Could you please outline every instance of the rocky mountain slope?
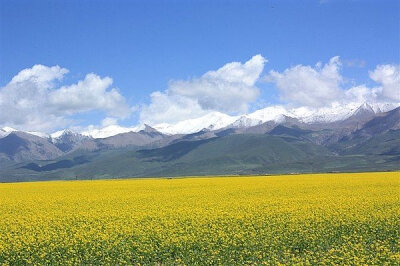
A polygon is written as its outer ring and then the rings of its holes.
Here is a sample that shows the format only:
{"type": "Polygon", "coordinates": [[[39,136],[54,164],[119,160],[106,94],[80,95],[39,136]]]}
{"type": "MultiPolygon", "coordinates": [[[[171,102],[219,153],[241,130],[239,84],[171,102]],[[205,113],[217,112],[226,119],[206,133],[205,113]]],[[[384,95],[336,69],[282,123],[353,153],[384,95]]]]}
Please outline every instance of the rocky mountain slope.
{"type": "Polygon", "coordinates": [[[27,161],[32,160],[47,160],[56,158],[62,155],[64,153],[47,139],[43,138],[27,133],[18,131],[14,131],[9,134],[5,137],[0,139],[0,154],[1,158],[11,160],[17,162],[27,161]]]}

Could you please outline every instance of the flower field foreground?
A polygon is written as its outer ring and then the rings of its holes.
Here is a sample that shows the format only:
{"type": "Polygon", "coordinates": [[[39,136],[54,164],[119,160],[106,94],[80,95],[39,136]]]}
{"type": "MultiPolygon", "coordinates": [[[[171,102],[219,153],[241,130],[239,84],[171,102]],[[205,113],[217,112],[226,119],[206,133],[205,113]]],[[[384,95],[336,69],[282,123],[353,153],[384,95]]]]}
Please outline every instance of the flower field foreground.
{"type": "Polygon", "coordinates": [[[159,179],[47,182],[0,184],[0,264],[114,264],[230,264],[349,264],[400,265],[400,259],[400,172],[387,173],[323,174],[283,176],[159,179]]]}

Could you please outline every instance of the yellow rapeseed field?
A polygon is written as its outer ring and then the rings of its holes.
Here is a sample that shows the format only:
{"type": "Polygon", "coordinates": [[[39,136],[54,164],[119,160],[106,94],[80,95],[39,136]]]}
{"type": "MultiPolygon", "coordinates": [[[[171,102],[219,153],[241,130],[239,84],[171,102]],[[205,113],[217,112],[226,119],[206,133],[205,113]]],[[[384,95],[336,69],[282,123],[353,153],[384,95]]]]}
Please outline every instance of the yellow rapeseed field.
{"type": "Polygon", "coordinates": [[[60,265],[77,264],[201,264],[305,264],[339,264],[400,265],[400,172],[388,173],[324,174],[283,176],[163,179],[46,182],[0,184],[0,264],[56,264],[60,265]]]}

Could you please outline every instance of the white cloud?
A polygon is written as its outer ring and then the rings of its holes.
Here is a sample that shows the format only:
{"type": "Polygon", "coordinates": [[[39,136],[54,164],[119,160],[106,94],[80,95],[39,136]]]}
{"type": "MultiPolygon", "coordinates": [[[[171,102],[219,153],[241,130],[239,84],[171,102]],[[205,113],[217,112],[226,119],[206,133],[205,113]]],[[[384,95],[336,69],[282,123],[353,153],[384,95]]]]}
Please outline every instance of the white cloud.
{"type": "Polygon", "coordinates": [[[255,101],[259,94],[259,90],[255,85],[260,76],[267,60],[260,55],[256,55],[243,64],[239,62],[228,63],[216,71],[210,71],[206,73],[199,78],[195,78],[188,80],[171,81],[167,90],[163,92],[155,92],[151,94],[151,103],[142,107],[140,118],[141,122],[153,123],[174,122],[186,119],[198,117],[212,111],[218,111],[228,113],[242,113],[247,111],[250,103],[255,101]]]}
{"type": "Polygon", "coordinates": [[[116,89],[109,89],[113,81],[109,77],[102,78],[94,74],[88,74],[84,80],[72,85],[56,88],[56,82],[61,80],[68,70],[57,66],[49,67],[41,65],[36,65],[31,68],[28,68],[21,71],[6,85],[0,89],[0,126],[10,126],[27,130],[49,131],[59,127],[70,125],[72,121],[69,115],[94,110],[99,110],[116,117],[123,118],[130,114],[130,110],[124,99],[116,89]]]}
{"type": "Polygon", "coordinates": [[[341,62],[337,56],[330,59],[329,63],[323,65],[317,62],[316,67],[299,65],[289,68],[280,73],[276,71],[272,71],[266,76],[265,80],[269,82],[274,82],[279,91],[281,99],[290,105],[312,107],[322,107],[340,103],[362,103],[367,102],[371,103],[396,102],[400,101],[400,65],[379,65],[374,70],[369,72],[370,78],[381,85],[379,86],[370,88],[365,85],[359,85],[345,89],[343,87],[345,79],[340,75],[341,62]]]}
{"type": "Polygon", "coordinates": [[[25,83],[27,82],[36,84],[39,87],[44,88],[48,88],[53,85],[55,80],[61,80],[65,74],[66,74],[70,71],[59,66],[48,67],[43,65],[35,65],[31,68],[28,68],[21,71],[15,76],[12,79],[9,84],[10,85],[25,83]]]}
{"type": "Polygon", "coordinates": [[[373,103],[379,101],[379,97],[381,93],[381,89],[379,88],[369,88],[364,85],[358,85],[360,86],[353,87],[349,89],[344,91],[344,101],[349,102],[353,102],[362,103],[366,102],[373,103]]]}
{"type": "Polygon", "coordinates": [[[266,77],[267,81],[275,83],[280,92],[280,96],[282,100],[288,103],[300,106],[307,106],[318,107],[330,104],[341,97],[342,90],[341,92],[340,86],[343,81],[343,79],[339,72],[341,65],[338,55],[335,57],[331,58],[329,62],[323,66],[321,63],[317,63],[315,67],[309,66],[299,65],[286,69],[281,73],[272,70],[266,77]]]}
{"type": "Polygon", "coordinates": [[[123,118],[130,114],[130,108],[125,102],[124,98],[115,88],[108,90],[112,83],[112,79],[108,77],[102,78],[92,73],[86,75],[85,79],[75,84],[69,86],[65,86],[53,91],[49,95],[49,103],[57,112],[70,114],[79,112],[83,112],[93,110],[103,110],[112,115],[123,118]]]}
{"type": "Polygon", "coordinates": [[[369,72],[370,78],[376,82],[381,84],[381,90],[382,96],[392,101],[400,101],[400,65],[391,65],[378,65],[374,70],[369,72]]]}
{"type": "Polygon", "coordinates": [[[110,126],[112,125],[116,125],[118,123],[118,119],[111,117],[107,117],[103,119],[101,123],[101,126],[104,127],[110,126]]]}
{"type": "MultiPolygon", "coordinates": [[[[166,90],[153,92],[150,96],[150,104],[134,108],[129,106],[118,90],[112,87],[113,80],[109,77],[101,77],[93,73],[87,74],[85,78],[74,84],[60,86],[59,83],[69,71],[59,66],[49,66],[38,65],[22,70],[6,85],[0,89],[0,127],[9,126],[24,130],[48,132],[59,127],[75,128],[85,130],[82,126],[77,125],[70,116],[91,111],[101,111],[106,115],[100,124],[86,127],[86,131],[102,137],[119,132],[128,132],[139,127],[120,127],[117,120],[128,117],[134,110],[138,109],[140,122],[152,125],[182,122],[178,125],[187,126],[187,119],[195,119],[202,117],[208,120],[211,115],[220,112],[226,114],[242,114],[247,112],[250,104],[254,104],[259,96],[259,89],[256,85],[267,61],[259,54],[244,63],[236,62],[229,63],[214,71],[210,71],[197,78],[171,81],[166,90]]],[[[294,108],[300,112],[333,107],[339,109],[345,105],[354,106],[365,102],[382,104],[386,103],[395,104],[400,103],[400,65],[379,65],[369,73],[370,78],[378,84],[373,88],[362,84],[345,89],[345,78],[340,74],[341,62],[338,56],[331,58],[327,64],[318,63],[314,66],[297,65],[280,72],[272,70],[264,79],[275,84],[278,89],[281,100],[287,104],[286,108],[294,108]]]]}
{"type": "Polygon", "coordinates": [[[162,123],[172,123],[183,120],[201,116],[207,113],[207,111],[202,109],[200,105],[197,101],[184,96],[176,95],[170,95],[167,93],[157,91],[150,94],[151,100],[151,104],[142,106],[140,114],[140,121],[143,123],[153,124],[162,123]]]}

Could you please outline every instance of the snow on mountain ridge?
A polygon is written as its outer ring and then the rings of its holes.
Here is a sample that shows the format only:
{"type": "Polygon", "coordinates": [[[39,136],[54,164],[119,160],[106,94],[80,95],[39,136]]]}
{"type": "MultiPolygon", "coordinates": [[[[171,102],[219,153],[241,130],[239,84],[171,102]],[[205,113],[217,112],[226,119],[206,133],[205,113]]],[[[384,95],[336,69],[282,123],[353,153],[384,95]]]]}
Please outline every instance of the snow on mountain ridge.
{"type": "Polygon", "coordinates": [[[297,117],[300,121],[307,123],[322,123],[339,121],[344,120],[355,114],[358,110],[369,110],[375,113],[386,112],[396,108],[400,106],[400,103],[356,103],[352,103],[342,104],[335,104],[330,107],[325,107],[313,110],[309,116],[297,117]]]}
{"type": "Polygon", "coordinates": [[[283,116],[291,116],[290,112],[284,107],[279,105],[275,106],[272,106],[261,109],[247,115],[248,118],[253,119],[259,120],[263,122],[272,121],[278,122],[282,121],[283,116]]]}
{"type": "Polygon", "coordinates": [[[37,136],[43,138],[48,138],[49,136],[48,134],[40,132],[34,131],[27,131],[28,134],[29,132],[29,134],[37,136]]]}
{"type": "Polygon", "coordinates": [[[273,121],[277,123],[282,123],[286,117],[289,117],[297,119],[302,122],[307,123],[327,123],[344,120],[355,114],[357,112],[362,110],[375,113],[386,112],[400,106],[400,103],[358,103],[352,102],[354,103],[340,104],[336,103],[331,106],[319,108],[301,107],[288,109],[281,105],[267,107],[246,115],[240,116],[240,118],[230,125],[232,127],[246,127],[253,126],[270,121],[273,121]]]}
{"type": "Polygon", "coordinates": [[[303,111],[302,114],[298,112],[298,109],[293,109],[292,112],[297,115],[294,117],[305,123],[322,123],[333,122],[343,120],[349,117],[360,107],[360,103],[350,103],[345,105],[335,104],[331,105],[333,106],[319,108],[315,109],[310,109],[308,113],[303,111]]]}
{"type": "Polygon", "coordinates": [[[264,122],[261,121],[263,120],[249,118],[248,116],[245,115],[241,116],[240,115],[239,119],[238,119],[231,124],[227,126],[229,127],[238,128],[244,128],[258,125],[264,122]]]}
{"type": "Polygon", "coordinates": [[[144,129],[144,125],[140,125],[132,127],[124,127],[117,125],[112,125],[99,129],[92,129],[84,131],[80,134],[91,137],[96,138],[105,138],[123,133],[133,132],[137,132],[143,129],[144,129]]]}
{"type": "Polygon", "coordinates": [[[77,140],[81,140],[89,137],[79,133],[75,132],[69,129],[65,129],[63,130],[62,130],[52,133],[49,137],[52,143],[56,144],[70,141],[72,139],[77,140]]]}
{"type": "MultiPolygon", "coordinates": [[[[171,135],[176,134],[189,134],[198,132],[204,129],[213,130],[232,127],[239,128],[255,126],[270,121],[281,123],[288,117],[294,118],[305,123],[326,123],[344,120],[361,111],[378,113],[390,111],[400,106],[400,103],[355,103],[339,104],[337,103],[330,106],[320,108],[300,107],[289,109],[281,105],[271,106],[257,110],[248,114],[237,116],[232,116],[218,112],[211,112],[201,117],[180,121],[174,124],[163,123],[149,126],[162,133],[171,135]]],[[[27,132],[27,133],[46,138],[50,137],[55,140],[65,134],[75,134],[97,138],[104,138],[127,132],[138,132],[146,128],[145,124],[140,124],[133,127],[125,127],[117,125],[112,125],[102,128],[90,128],[80,133],[66,129],[55,132],[49,135],[38,132],[27,132]]],[[[0,128],[0,138],[4,137],[14,131],[19,131],[9,127],[0,128]]]]}
{"type": "Polygon", "coordinates": [[[62,135],[69,134],[75,134],[77,133],[70,131],[72,130],[67,129],[63,129],[63,130],[58,131],[51,134],[50,135],[51,138],[53,139],[57,139],[61,137],[62,135]]]}
{"type": "Polygon", "coordinates": [[[2,127],[4,128],[0,128],[0,138],[5,137],[11,133],[12,132],[17,131],[19,130],[9,127],[2,127]]]}
{"type": "Polygon", "coordinates": [[[157,130],[165,134],[188,134],[198,132],[204,129],[215,130],[223,128],[234,122],[238,117],[236,116],[230,116],[226,114],[218,112],[211,112],[201,117],[187,120],[181,121],[175,124],[170,124],[164,123],[152,126],[157,130]]]}
{"type": "MultiPolygon", "coordinates": [[[[2,127],[4,128],[0,128],[0,138],[6,137],[7,136],[11,133],[21,131],[10,127],[2,127]]],[[[26,133],[37,136],[44,138],[46,138],[49,136],[45,133],[33,131],[26,131],[26,133]]],[[[23,130],[22,132],[24,132],[23,130]]]]}

